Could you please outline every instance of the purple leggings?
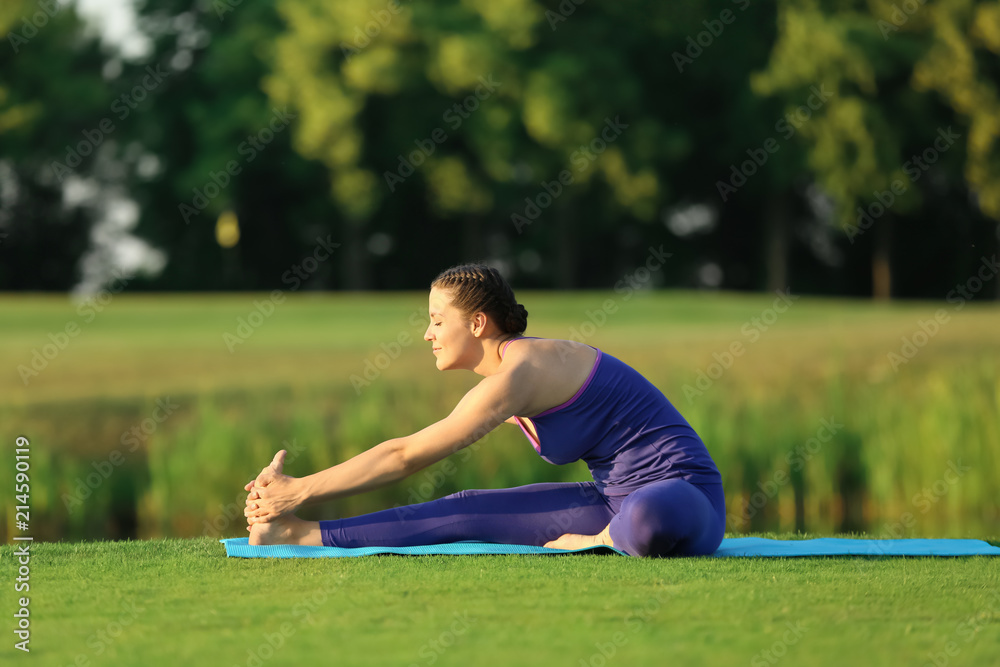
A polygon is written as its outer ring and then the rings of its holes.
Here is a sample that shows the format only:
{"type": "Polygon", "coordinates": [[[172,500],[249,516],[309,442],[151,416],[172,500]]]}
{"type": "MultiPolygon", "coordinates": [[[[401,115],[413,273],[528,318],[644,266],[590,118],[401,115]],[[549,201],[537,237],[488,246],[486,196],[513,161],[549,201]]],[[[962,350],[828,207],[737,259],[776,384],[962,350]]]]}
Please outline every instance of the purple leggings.
{"type": "Polygon", "coordinates": [[[462,491],[435,500],[338,520],[319,521],[324,546],[352,547],[373,546],[411,546],[471,540],[510,544],[543,545],[565,533],[596,535],[610,524],[610,534],[616,548],[634,556],[692,556],[713,554],[723,539],[725,519],[724,495],[721,483],[697,485],[678,478],[647,484],[625,496],[604,496],[593,482],[541,483],[503,489],[462,491]]]}

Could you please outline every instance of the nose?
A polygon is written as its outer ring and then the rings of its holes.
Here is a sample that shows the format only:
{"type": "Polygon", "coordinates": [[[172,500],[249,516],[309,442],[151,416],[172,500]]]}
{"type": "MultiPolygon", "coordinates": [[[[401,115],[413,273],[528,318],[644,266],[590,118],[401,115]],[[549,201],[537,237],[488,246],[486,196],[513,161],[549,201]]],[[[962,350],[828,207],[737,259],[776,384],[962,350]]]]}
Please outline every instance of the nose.
{"type": "Polygon", "coordinates": [[[432,329],[430,325],[429,325],[427,329],[426,328],[425,333],[423,337],[425,341],[429,341],[433,340],[433,337],[431,333],[432,329]]]}

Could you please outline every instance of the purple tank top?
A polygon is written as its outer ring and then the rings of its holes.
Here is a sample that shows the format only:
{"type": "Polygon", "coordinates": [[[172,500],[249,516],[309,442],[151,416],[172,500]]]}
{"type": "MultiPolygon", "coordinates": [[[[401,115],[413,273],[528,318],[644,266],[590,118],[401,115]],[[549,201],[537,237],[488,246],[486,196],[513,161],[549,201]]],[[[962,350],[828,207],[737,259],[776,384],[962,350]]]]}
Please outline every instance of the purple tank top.
{"type": "Polygon", "coordinates": [[[596,349],[597,358],[589,376],[576,394],[566,402],[530,418],[538,437],[536,442],[518,416],[517,421],[540,456],[549,463],[563,465],[582,459],[588,466],[599,490],[608,495],[625,495],[651,482],[679,478],[697,484],[721,483],[720,473],[700,437],[659,389],[631,367],[614,357],[596,349]]]}

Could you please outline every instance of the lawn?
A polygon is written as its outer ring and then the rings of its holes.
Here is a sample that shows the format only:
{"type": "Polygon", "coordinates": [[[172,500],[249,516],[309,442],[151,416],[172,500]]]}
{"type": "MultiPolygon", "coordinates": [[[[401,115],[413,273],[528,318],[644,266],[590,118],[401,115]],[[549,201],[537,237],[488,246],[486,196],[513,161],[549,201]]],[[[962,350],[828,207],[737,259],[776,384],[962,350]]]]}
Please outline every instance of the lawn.
{"type": "MultiPolygon", "coordinates": [[[[0,653],[3,664],[68,665],[384,665],[719,665],[995,665],[1000,648],[1000,558],[636,559],[611,555],[412,557],[383,556],[352,559],[226,559],[223,546],[211,538],[116,542],[47,543],[34,545],[30,565],[31,656],[14,649],[12,595],[4,595],[5,641],[0,653]]],[[[16,577],[11,545],[0,546],[0,576],[7,587],[16,577]]]]}

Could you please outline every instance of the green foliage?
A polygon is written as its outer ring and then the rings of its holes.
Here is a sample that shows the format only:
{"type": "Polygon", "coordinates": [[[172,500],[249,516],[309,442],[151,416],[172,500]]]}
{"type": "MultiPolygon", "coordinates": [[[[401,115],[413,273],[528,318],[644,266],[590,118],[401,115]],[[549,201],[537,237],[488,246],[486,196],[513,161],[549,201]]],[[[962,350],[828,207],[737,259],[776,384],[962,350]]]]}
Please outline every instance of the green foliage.
{"type": "Polygon", "coordinates": [[[137,7],[139,23],[153,47],[147,57],[123,58],[85,32],[71,5],[64,5],[24,44],[10,42],[39,5],[19,0],[0,10],[9,48],[0,51],[0,188],[0,288],[68,290],[80,277],[80,258],[94,244],[88,233],[109,196],[130,198],[141,212],[135,233],[170,258],[159,277],[135,276],[129,290],[286,289],[292,267],[313,250],[318,235],[330,236],[342,249],[295,289],[415,288],[447,264],[487,257],[530,286],[607,288],[643,261],[649,244],[676,243],[676,259],[655,280],[656,285],[693,286],[707,262],[720,265],[727,289],[800,284],[815,292],[867,294],[872,255],[894,274],[892,296],[943,296],[974,262],[967,249],[993,246],[998,211],[996,55],[1000,42],[997,4],[951,0],[906,11],[890,0],[651,3],[639,0],[583,5],[526,0],[438,2],[271,0],[166,0],[137,7]],[[855,223],[857,209],[898,182],[905,185],[880,228],[906,221],[879,241],[815,229],[816,219],[855,223]],[[694,203],[716,212],[715,228],[690,235],[663,229],[658,223],[694,203]],[[926,173],[906,169],[948,127],[960,138],[926,173]],[[63,208],[62,178],[81,178],[100,190],[84,207],[63,208]],[[115,126],[76,167],[68,156],[106,121],[115,126]],[[221,248],[214,231],[221,216],[239,221],[239,245],[221,248]],[[815,88],[830,91],[828,101],[806,108],[815,88]],[[163,81],[143,90],[149,69],[163,73],[163,81]],[[817,203],[825,193],[837,204],[833,216],[817,203]],[[924,255],[947,254],[928,271],[924,255]]]}
{"type": "MultiPolygon", "coordinates": [[[[790,104],[798,104],[804,90],[813,85],[830,86],[836,99],[801,130],[808,146],[810,166],[820,184],[838,203],[841,224],[856,223],[855,205],[871,202],[873,190],[887,191],[894,180],[909,187],[893,212],[903,215],[915,211],[926,194],[925,181],[911,188],[915,179],[903,167],[915,152],[932,145],[943,119],[924,98],[932,91],[939,93],[955,115],[945,123],[966,122],[964,174],[983,214],[1000,220],[1000,190],[996,190],[998,156],[996,144],[998,109],[995,61],[986,51],[997,53],[998,11],[994,3],[971,3],[961,0],[904,5],[889,1],[825,3],[814,0],[785,0],[779,4],[779,36],[766,69],[752,76],[753,90],[762,95],[778,95],[790,104]]],[[[956,155],[946,155],[945,160],[952,165],[960,164],[956,155]]]]}

